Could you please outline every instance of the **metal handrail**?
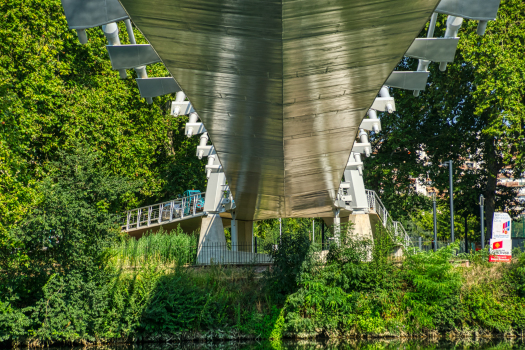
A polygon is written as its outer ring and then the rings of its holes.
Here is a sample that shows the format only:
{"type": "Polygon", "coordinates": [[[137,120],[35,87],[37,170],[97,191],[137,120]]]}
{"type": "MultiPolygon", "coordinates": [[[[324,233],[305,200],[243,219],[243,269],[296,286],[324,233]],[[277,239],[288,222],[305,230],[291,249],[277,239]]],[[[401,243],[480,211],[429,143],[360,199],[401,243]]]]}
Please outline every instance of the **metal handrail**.
{"type": "Polygon", "coordinates": [[[399,240],[404,247],[404,248],[408,248],[412,243],[410,238],[405,229],[401,223],[392,219],[381,200],[375,191],[371,190],[366,190],[365,189],[369,208],[374,210],[376,212],[385,228],[394,235],[395,239],[399,240]]]}
{"type": "Polygon", "coordinates": [[[204,207],[204,193],[200,193],[189,196],[180,198],[173,200],[155,204],[130,210],[124,213],[121,217],[120,223],[122,231],[128,231],[155,226],[171,222],[198,215],[202,215],[204,207]]]}

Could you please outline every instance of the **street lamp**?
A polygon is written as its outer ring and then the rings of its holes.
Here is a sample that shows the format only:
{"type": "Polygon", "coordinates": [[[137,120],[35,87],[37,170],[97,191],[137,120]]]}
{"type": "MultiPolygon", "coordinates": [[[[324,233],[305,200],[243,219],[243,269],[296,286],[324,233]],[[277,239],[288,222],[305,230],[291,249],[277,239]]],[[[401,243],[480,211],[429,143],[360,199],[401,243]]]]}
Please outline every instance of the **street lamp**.
{"type": "Polygon", "coordinates": [[[437,250],[437,225],[436,206],[436,191],[432,192],[433,208],[433,220],[434,238],[434,252],[438,251],[437,250]]]}
{"type": "Polygon", "coordinates": [[[441,165],[450,167],[449,168],[449,179],[450,197],[450,201],[451,231],[451,243],[455,242],[454,241],[454,216],[453,195],[453,173],[452,164],[453,164],[452,160],[448,160],[450,161],[441,164],[441,165]]]}
{"type": "Polygon", "coordinates": [[[481,193],[479,200],[480,208],[481,227],[481,247],[483,250],[485,245],[484,228],[484,197],[481,193]]]}

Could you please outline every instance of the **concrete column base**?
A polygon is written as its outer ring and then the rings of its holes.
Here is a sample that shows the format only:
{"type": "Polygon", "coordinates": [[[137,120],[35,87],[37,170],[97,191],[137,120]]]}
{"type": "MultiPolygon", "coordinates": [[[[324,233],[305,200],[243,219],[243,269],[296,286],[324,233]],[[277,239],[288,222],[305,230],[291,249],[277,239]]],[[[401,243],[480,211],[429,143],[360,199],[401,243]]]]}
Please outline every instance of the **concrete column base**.
{"type": "Polygon", "coordinates": [[[221,217],[217,214],[208,214],[207,216],[202,218],[201,227],[199,238],[199,244],[197,254],[197,264],[209,264],[216,260],[215,256],[217,251],[227,250],[225,235],[221,217]]]}
{"type": "Polygon", "coordinates": [[[367,239],[373,242],[373,236],[375,229],[375,225],[372,224],[371,216],[368,214],[350,214],[349,217],[349,222],[352,222],[353,224],[352,236],[356,237],[360,239],[367,239]]]}
{"type": "Polygon", "coordinates": [[[226,244],[224,229],[221,217],[217,214],[209,214],[202,218],[201,224],[201,228],[199,238],[199,246],[204,245],[210,243],[217,245],[218,244],[226,244]]]}
{"type": "Polygon", "coordinates": [[[253,221],[243,221],[237,220],[237,233],[238,251],[253,252],[253,221]]]}

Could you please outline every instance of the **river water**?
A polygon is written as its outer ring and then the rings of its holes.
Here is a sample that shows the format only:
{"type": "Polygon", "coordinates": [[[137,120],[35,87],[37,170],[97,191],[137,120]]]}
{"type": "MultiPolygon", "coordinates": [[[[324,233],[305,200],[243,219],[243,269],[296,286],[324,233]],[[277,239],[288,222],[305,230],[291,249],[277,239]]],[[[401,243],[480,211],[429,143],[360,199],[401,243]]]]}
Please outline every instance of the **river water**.
{"type": "MultiPolygon", "coordinates": [[[[110,346],[104,346],[100,349],[109,350],[173,350],[177,349],[186,350],[388,350],[392,349],[415,350],[436,350],[440,349],[447,350],[451,349],[464,350],[475,350],[480,349],[487,350],[492,349],[496,350],[525,349],[525,342],[519,339],[507,340],[498,339],[486,340],[472,340],[472,339],[452,341],[435,341],[401,340],[376,340],[370,341],[360,340],[338,341],[327,340],[309,341],[283,341],[275,342],[263,341],[259,342],[255,341],[237,342],[214,342],[204,343],[192,342],[164,344],[146,344],[110,346]]],[[[56,348],[54,349],[66,350],[66,348],[56,348]]],[[[67,350],[74,350],[75,348],[67,348],[67,350]]]]}

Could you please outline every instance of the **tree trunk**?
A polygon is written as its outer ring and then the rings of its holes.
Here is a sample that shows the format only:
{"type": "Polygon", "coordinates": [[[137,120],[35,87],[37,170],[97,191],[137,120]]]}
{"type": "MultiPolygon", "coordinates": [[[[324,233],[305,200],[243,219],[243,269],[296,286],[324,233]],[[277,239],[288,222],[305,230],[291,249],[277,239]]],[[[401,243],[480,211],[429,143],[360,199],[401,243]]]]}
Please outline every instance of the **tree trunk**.
{"type": "Polygon", "coordinates": [[[487,167],[487,178],[486,187],[484,192],[485,200],[485,216],[487,225],[486,226],[486,239],[490,239],[492,236],[492,227],[495,208],[495,204],[497,184],[497,177],[502,168],[502,164],[500,156],[497,152],[494,140],[489,140],[485,143],[486,150],[484,157],[487,167]]]}

